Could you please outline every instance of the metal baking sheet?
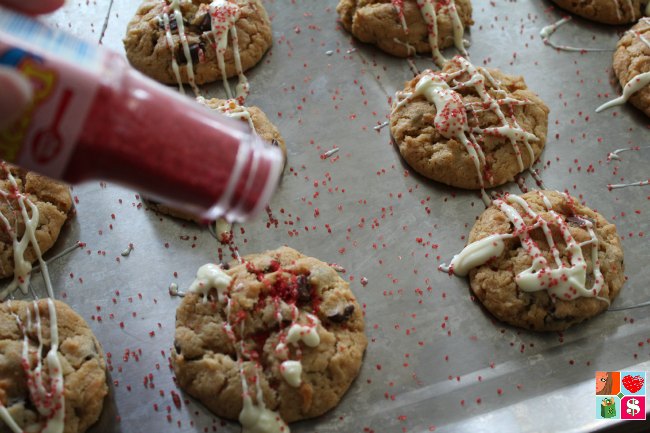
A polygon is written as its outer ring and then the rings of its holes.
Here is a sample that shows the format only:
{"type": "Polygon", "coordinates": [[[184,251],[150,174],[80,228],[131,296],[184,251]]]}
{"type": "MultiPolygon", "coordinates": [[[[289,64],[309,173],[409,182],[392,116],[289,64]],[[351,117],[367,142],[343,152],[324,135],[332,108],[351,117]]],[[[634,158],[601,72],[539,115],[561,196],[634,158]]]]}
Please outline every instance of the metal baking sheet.
{"type": "MultiPolygon", "coordinates": [[[[609,312],[564,333],[538,334],[515,329],[494,321],[470,296],[466,280],[441,274],[436,267],[464,247],[466,235],[484,206],[476,193],[448,188],[419,177],[405,165],[391,143],[387,128],[377,131],[373,128],[387,119],[390,99],[413,74],[406,61],[385,55],[374,48],[355,42],[337,23],[336,0],[268,0],[264,2],[272,18],[274,46],[261,63],[248,74],[253,90],[248,102],[263,108],[288,141],[289,160],[282,183],[270,206],[271,212],[236,228],[236,244],[243,255],[286,244],[325,261],[339,263],[365,311],[370,342],[359,377],[337,408],[319,419],[292,424],[292,432],[363,432],[446,431],[559,432],[590,431],[615,425],[612,421],[595,421],[594,370],[650,370],[650,319],[647,308],[609,312]],[[327,160],[321,154],[336,146],[341,151],[327,160]]],[[[111,391],[100,421],[90,432],[239,432],[239,424],[219,420],[175,386],[168,361],[174,333],[174,312],[180,300],[167,294],[170,282],[186,288],[201,265],[228,255],[205,229],[146,210],[136,192],[95,181],[74,188],[77,215],[65,228],[57,247],[58,251],[81,240],[86,246],[51,263],[56,294],[86,318],[101,341],[109,359],[111,391]],[[182,393],[182,407],[174,406],[172,392],[182,393]],[[129,256],[120,255],[130,243],[135,247],[129,256]]],[[[619,161],[607,162],[608,153],[618,148],[647,145],[648,119],[628,105],[598,114],[593,109],[618,92],[610,77],[611,53],[561,53],[542,45],[539,30],[564,16],[547,1],[474,1],[474,24],[469,35],[472,62],[521,76],[551,107],[548,144],[537,166],[548,188],[568,191],[616,222],[624,244],[627,282],[613,307],[626,307],[650,300],[648,254],[650,186],[610,190],[605,185],[647,179],[650,150],[623,152],[619,161]]],[[[44,20],[123,53],[121,38],[138,2],[74,1],[44,20]]],[[[571,45],[613,48],[625,27],[598,26],[575,18],[553,37],[571,45]]],[[[225,96],[220,84],[203,87],[206,96],[225,96]]],[[[415,59],[420,70],[433,66],[430,58],[415,59]]],[[[530,188],[535,182],[526,174],[525,180],[530,188]]],[[[504,188],[518,193],[517,184],[504,188]]]]}

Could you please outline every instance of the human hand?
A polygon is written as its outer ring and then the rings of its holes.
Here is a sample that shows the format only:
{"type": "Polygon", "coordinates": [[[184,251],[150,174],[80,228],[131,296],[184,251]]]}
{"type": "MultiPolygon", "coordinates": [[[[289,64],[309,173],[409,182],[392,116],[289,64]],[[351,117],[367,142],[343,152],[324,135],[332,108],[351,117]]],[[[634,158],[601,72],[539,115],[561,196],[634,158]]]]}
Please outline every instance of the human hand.
{"type": "MultiPolygon", "coordinates": [[[[29,106],[33,93],[32,88],[28,80],[25,78],[13,68],[0,67],[0,130],[10,125],[20,117],[24,111],[29,106]]],[[[0,0],[0,5],[12,9],[28,14],[36,14],[52,12],[61,6],[65,0],[0,0]]]]}

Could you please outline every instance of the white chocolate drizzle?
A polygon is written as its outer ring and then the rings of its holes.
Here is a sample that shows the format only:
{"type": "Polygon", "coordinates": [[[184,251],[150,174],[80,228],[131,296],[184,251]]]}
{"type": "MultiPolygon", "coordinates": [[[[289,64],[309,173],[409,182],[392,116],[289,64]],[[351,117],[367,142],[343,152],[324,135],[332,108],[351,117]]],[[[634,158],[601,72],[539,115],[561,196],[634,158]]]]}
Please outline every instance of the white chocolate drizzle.
{"type": "MultiPolygon", "coordinates": [[[[637,37],[649,48],[650,48],[650,42],[641,31],[637,30],[627,30],[629,31],[625,33],[631,33],[637,37]]],[[[644,24],[648,26],[650,26],[650,18],[646,17],[639,19],[639,22],[644,24]]],[[[648,8],[648,12],[650,12],[650,3],[649,1],[647,8],[648,8]]],[[[647,30],[647,28],[645,29],[641,29],[643,30],[647,30]]]]}
{"type": "Polygon", "coordinates": [[[243,408],[239,415],[239,420],[243,428],[241,433],[289,433],[290,431],[288,426],[277,412],[269,410],[265,405],[262,391],[259,382],[259,377],[255,380],[257,391],[256,404],[253,403],[248,387],[247,380],[242,369],[240,372],[242,378],[243,398],[243,408]]]}
{"type": "Polygon", "coordinates": [[[318,333],[318,326],[320,323],[319,319],[315,316],[311,314],[307,314],[308,324],[304,325],[297,323],[298,313],[297,307],[292,315],[293,316],[292,323],[287,332],[280,338],[280,342],[276,345],[275,352],[276,357],[280,359],[286,359],[289,353],[287,345],[290,344],[297,346],[300,341],[309,347],[317,347],[320,343],[320,337],[318,333]]]}
{"type": "MultiPolygon", "coordinates": [[[[543,192],[537,191],[547,211],[547,218],[544,218],[535,212],[527,202],[519,196],[507,195],[502,199],[495,200],[494,205],[505,214],[514,227],[514,233],[508,237],[518,236],[525,251],[532,259],[532,266],[516,275],[515,282],[520,289],[526,292],[533,292],[547,290],[551,299],[568,301],[581,297],[593,297],[609,304],[609,299],[599,296],[604,286],[604,281],[598,257],[599,241],[593,229],[593,223],[585,218],[575,216],[590,234],[590,240],[580,243],[576,242],[562,216],[555,212],[550,201],[543,192]],[[555,264],[550,264],[536,242],[530,234],[534,229],[541,229],[545,237],[555,264]],[[552,222],[558,228],[566,246],[565,248],[570,264],[565,264],[560,257],[560,251],[555,241],[550,226],[552,222]],[[586,287],[587,264],[583,256],[582,247],[591,245],[591,258],[593,270],[593,284],[591,288],[586,287]],[[512,204],[518,204],[527,216],[533,220],[533,225],[527,225],[523,217],[512,204]],[[546,220],[551,217],[551,223],[546,220]]],[[[456,256],[449,267],[440,266],[440,270],[451,272],[461,276],[466,275],[470,268],[482,265],[503,252],[503,235],[496,234],[470,244],[456,256]]],[[[563,194],[566,200],[571,200],[567,195],[563,194]]]]}
{"type": "Polygon", "coordinates": [[[1,170],[5,171],[10,187],[10,192],[0,190],[0,197],[7,201],[11,210],[12,199],[18,204],[20,214],[25,226],[23,235],[18,240],[17,228],[14,221],[14,227],[4,215],[0,212],[0,221],[3,225],[5,230],[10,236],[12,240],[14,264],[13,279],[7,287],[0,292],[0,300],[4,300],[19,287],[23,294],[27,294],[31,277],[32,265],[24,256],[27,248],[31,245],[39,261],[49,297],[54,298],[52,287],[46,262],[42,258],[40,247],[36,238],[36,231],[38,227],[40,217],[38,207],[24,194],[20,193],[18,185],[8,166],[2,162],[1,170]]]}
{"type": "Polygon", "coordinates": [[[18,324],[23,334],[22,363],[26,378],[31,401],[39,416],[43,421],[21,428],[13,419],[6,408],[0,404],[0,419],[15,433],[33,432],[46,433],[62,433],[64,429],[65,405],[63,370],[58,355],[58,328],[55,305],[53,299],[47,298],[50,328],[50,346],[43,363],[42,354],[44,348],[39,307],[37,301],[33,301],[34,318],[32,320],[32,312],[28,306],[26,310],[26,324],[22,322],[17,314],[12,313],[18,324]],[[35,333],[38,343],[36,348],[31,347],[29,333],[35,333]],[[46,366],[47,375],[43,371],[46,366]],[[32,367],[35,359],[37,364],[32,367]]]}
{"type": "MultiPolygon", "coordinates": [[[[650,84],[650,71],[641,73],[631,78],[624,86],[622,95],[598,107],[595,111],[598,113],[613,107],[624,104],[634,94],[650,84]]],[[[630,32],[637,37],[650,49],[650,41],[643,36],[639,30],[630,32]]],[[[647,25],[650,25],[650,21],[647,17],[639,21],[647,25]]]]}
{"type": "MultiPolygon", "coordinates": [[[[620,0],[613,0],[617,14],[617,18],[620,20],[622,19],[621,6],[620,0]]],[[[632,0],[626,0],[627,5],[631,12],[632,16],[632,20],[633,22],[636,18],[637,13],[633,5],[632,0]]]]}
{"type": "Polygon", "coordinates": [[[215,222],[215,232],[217,239],[220,243],[227,244],[230,240],[232,230],[232,226],[226,219],[222,218],[218,218],[215,222]]]}
{"type": "Polygon", "coordinates": [[[222,78],[228,99],[232,99],[233,95],[228,82],[225,61],[225,55],[228,45],[228,32],[230,34],[236,71],[238,76],[238,84],[236,88],[235,96],[242,105],[250,90],[248,81],[243,72],[240,55],[236,23],[240,15],[240,10],[239,6],[226,0],[216,0],[209,4],[209,11],[211,19],[211,30],[209,33],[213,40],[219,68],[222,74],[222,78]]]}
{"type": "Polygon", "coordinates": [[[165,5],[162,16],[165,32],[166,44],[169,49],[171,53],[172,70],[176,78],[179,88],[180,93],[185,94],[185,90],[183,86],[178,63],[176,59],[175,50],[175,46],[172,35],[171,30],[170,21],[168,11],[168,7],[169,6],[165,5]]]}
{"type": "Polygon", "coordinates": [[[286,335],[286,343],[295,345],[300,341],[310,347],[317,347],[320,343],[320,339],[317,327],[320,322],[318,318],[311,314],[307,314],[309,325],[301,325],[294,322],[290,327],[286,335]]]}
{"type": "Polygon", "coordinates": [[[598,107],[595,111],[598,113],[607,109],[611,108],[615,106],[624,104],[631,96],[649,84],[650,84],[650,71],[648,72],[642,73],[635,76],[624,86],[622,95],[598,107]]]}
{"type": "Polygon", "coordinates": [[[232,278],[224,272],[220,266],[212,263],[201,266],[197,271],[196,278],[187,290],[190,292],[202,294],[203,302],[207,302],[209,292],[213,289],[217,289],[217,301],[222,299],[230,285],[232,278]]]}
{"type": "Polygon", "coordinates": [[[184,94],[184,90],[180,76],[180,72],[178,64],[175,57],[175,53],[174,44],[172,36],[169,15],[169,8],[171,8],[177,27],[180,42],[186,61],[186,70],[188,78],[188,82],[197,96],[201,93],[196,85],[194,73],[193,63],[185,29],[182,12],[180,8],[180,2],[183,0],[171,0],[168,7],[166,4],[163,13],[163,19],[165,30],[167,44],[171,50],[172,60],[172,68],[177,79],[180,92],[184,94]]]}
{"type": "Polygon", "coordinates": [[[638,151],[642,149],[650,149],[650,146],[632,146],[634,147],[623,148],[617,149],[607,154],[607,161],[608,163],[612,161],[613,160],[621,160],[621,158],[618,154],[629,151],[638,151]]]}
{"type": "Polygon", "coordinates": [[[286,360],[288,361],[283,361],[280,367],[280,370],[283,377],[288,384],[293,387],[299,387],[302,382],[301,377],[302,369],[302,365],[300,361],[290,360],[286,360]]]}
{"type": "Polygon", "coordinates": [[[24,433],[24,431],[16,422],[11,416],[11,415],[8,411],[5,406],[0,403],[0,418],[10,430],[14,433],[24,433]]]}
{"type": "MultiPolygon", "coordinates": [[[[187,291],[202,293],[205,299],[208,290],[213,287],[217,288],[219,295],[218,302],[225,302],[225,320],[223,324],[223,329],[231,343],[236,348],[240,379],[242,386],[242,409],[238,418],[242,426],[242,433],[290,433],[290,429],[278,412],[268,409],[265,404],[261,382],[258,371],[260,367],[246,348],[245,341],[245,320],[241,320],[238,338],[231,322],[233,300],[227,290],[233,279],[216,265],[206,264],[197,270],[197,278],[187,291]],[[244,362],[246,358],[254,371],[254,381],[255,391],[250,390],[244,362]]],[[[284,378],[290,384],[298,382],[299,387],[302,367],[298,361],[299,369],[293,363],[285,364],[286,368],[281,370],[284,378]]],[[[293,305],[292,316],[295,322],[299,313],[298,308],[293,305]]],[[[276,314],[278,322],[282,324],[282,314],[276,314]]],[[[237,291],[237,286],[233,289],[237,291]]]]}
{"type": "Polygon", "coordinates": [[[444,272],[453,273],[459,276],[466,276],[471,269],[486,263],[491,259],[501,255],[505,247],[504,239],[512,238],[515,235],[509,234],[494,234],[475,242],[471,243],[458,254],[454,256],[449,266],[442,265],[438,268],[444,272]]]}
{"type": "Polygon", "coordinates": [[[572,20],[573,17],[567,16],[550,25],[543,27],[540,33],[543,43],[558,50],[573,52],[598,52],[613,51],[612,49],[602,48],[584,48],[565,45],[558,45],[551,41],[551,36],[556,32],[559,27],[572,20]]]}
{"type": "Polygon", "coordinates": [[[512,145],[520,171],[525,171],[519,143],[524,145],[528,153],[531,167],[535,160],[533,149],[529,142],[539,140],[536,136],[522,129],[519,125],[514,115],[510,115],[508,120],[500,107],[506,105],[511,107],[528,104],[527,100],[518,100],[507,96],[487,70],[476,67],[459,55],[451,59],[460,69],[452,73],[425,71],[416,85],[413,93],[398,92],[392,110],[395,111],[417,96],[423,96],[436,107],[436,115],[434,125],[437,131],[446,138],[452,138],[463,144],[474,164],[484,203],[487,207],[492,201],[485,192],[484,171],[486,160],[477,135],[488,135],[507,138],[512,145]],[[470,128],[467,113],[477,113],[483,111],[490,111],[496,115],[501,125],[486,128],[474,127],[470,128]],[[481,102],[464,104],[461,95],[456,90],[473,88],[480,98],[481,102]],[[485,86],[487,80],[498,94],[502,94],[501,99],[492,97],[485,86]],[[469,80],[459,82],[455,80],[464,73],[469,75],[469,80]],[[453,88],[449,83],[454,84],[453,88]]]}
{"type": "MultiPolygon", "coordinates": [[[[416,0],[423,18],[427,26],[429,35],[428,37],[433,59],[436,64],[441,67],[446,60],[440,51],[438,41],[438,29],[436,7],[433,0],[416,0]]],[[[464,56],[469,55],[465,49],[465,41],[463,40],[464,28],[459,16],[454,0],[449,0],[446,2],[438,2],[438,13],[445,13],[451,17],[455,48],[464,56]]]]}
{"type": "MultiPolygon", "coordinates": [[[[38,260],[49,298],[47,298],[50,328],[50,348],[45,357],[45,363],[49,380],[45,380],[42,360],[43,340],[38,302],[33,302],[35,321],[31,320],[31,311],[27,307],[27,325],[23,325],[18,315],[12,313],[23,333],[22,365],[27,379],[27,385],[32,403],[40,416],[44,421],[32,426],[27,426],[24,430],[15,422],[6,408],[0,402],[0,419],[15,433],[38,431],[42,433],[62,433],[64,429],[65,405],[63,370],[58,357],[58,325],[52,285],[47,264],[43,258],[36,236],[40,215],[38,208],[25,194],[20,193],[18,185],[8,166],[3,162],[0,167],[6,174],[10,186],[9,191],[0,191],[0,195],[12,210],[11,199],[16,201],[25,227],[22,237],[18,239],[16,224],[12,225],[4,215],[0,212],[0,220],[12,240],[14,264],[14,276],[12,281],[0,294],[2,301],[19,287],[24,294],[28,292],[33,266],[24,256],[26,249],[31,245],[38,260]],[[28,333],[34,330],[35,325],[39,348],[35,350],[30,347],[28,333]],[[33,359],[37,360],[36,368],[31,367],[33,359]]],[[[80,247],[79,243],[63,252],[59,256],[80,247]]]]}
{"type": "MultiPolygon", "coordinates": [[[[435,63],[440,67],[446,60],[440,51],[438,41],[438,34],[437,13],[443,13],[449,15],[452,24],[454,43],[458,51],[464,56],[468,56],[465,46],[468,42],[463,39],[464,33],[464,27],[459,15],[454,0],[438,1],[440,0],[415,0],[425,22],[428,33],[428,41],[431,48],[432,56],[435,63]],[[438,11],[436,13],[436,7],[438,7],[438,11]]],[[[404,14],[404,0],[390,0],[397,14],[404,33],[408,37],[409,31],[404,14]]],[[[403,45],[407,48],[407,55],[416,54],[416,49],[408,41],[404,41],[394,38],[394,42],[403,45]]]]}
{"type": "Polygon", "coordinates": [[[253,122],[252,116],[248,108],[240,104],[240,102],[236,99],[229,99],[224,101],[216,106],[210,106],[208,101],[199,95],[196,99],[199,103],[220,113],[232,118],[246,121],[253,132],[257,133],[256,129],[253,122]]]}
{"type": "Polygon", "coordinates": [[[644,180],[630,183],[622,184],[608,184],[607,186],[609,190],[624,188],[634,186],[645,186],[650,185],[650,179],[648,180],[644,180]]]}

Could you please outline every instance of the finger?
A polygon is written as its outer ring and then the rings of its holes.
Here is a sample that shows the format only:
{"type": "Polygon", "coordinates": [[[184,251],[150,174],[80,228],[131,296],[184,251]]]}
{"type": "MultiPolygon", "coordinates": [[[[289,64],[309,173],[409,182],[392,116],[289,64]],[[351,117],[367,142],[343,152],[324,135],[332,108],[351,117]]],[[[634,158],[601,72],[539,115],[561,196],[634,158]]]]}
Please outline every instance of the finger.
{"type": "Polygon", "coordinates": [[[60,7],[64,4],[65,0],[0,0],[0,5],[2,5],[21,12],[29,14],[42,14],[52,12],[60,7]]]}
{"type": "Polygon", "coordinates": [[[0,130],[10,125],[18,119],[29,105],[33,95],[33,91],[31,85],[28,80],[19,73],[12,69],[0,67],[0,130]]]}

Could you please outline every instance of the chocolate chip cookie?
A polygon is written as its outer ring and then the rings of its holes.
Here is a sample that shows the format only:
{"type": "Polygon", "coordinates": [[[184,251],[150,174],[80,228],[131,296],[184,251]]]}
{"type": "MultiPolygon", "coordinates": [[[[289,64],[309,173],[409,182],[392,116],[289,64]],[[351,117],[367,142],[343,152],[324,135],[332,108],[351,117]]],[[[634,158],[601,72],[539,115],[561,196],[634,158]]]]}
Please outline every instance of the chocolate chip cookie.
{"type": "Polygon", "coordinates": [[[465,49],[463,39],[464,29],[472,24],[472,7],[469,0],[340,0],[337,9],[343,27],[364,43],[374,44],[387,53],[401,57],[408,57],[416,54],[432,53],[436,59],[442,59],[439,50],[454,45],[463,53],[465,49]]]}
{"type": "Polygon", "coordinates": [[[562,8],[570,12],[590,20],[607,24],[617,25],[635,22],[642,16],[642,0],[551,0],[562,8]]]}
{"type": "Polygon", "coordinates": [[[270,23],[267,13],[260,0],[225,0],[214,2],[233,16],[221,16],[225,13],[221,10],[211,11],[209,4],[198,0],[179,2],[177,1],[145,0],[138,9],[134,17],[128,25],[124,43],[128,60],[137,69],[162,83],[173,84],[178,82],[187,83],[203,84],[221,79],[224,72],[227,77],[235,76],[240,72],[248,70],[258,63],[272,44],[272,35],[270,23]],[[222,23],[217,26],[213,25],[212,18],[222,23]],[[219,64],[219,55],[223,55],[223,66],[219,64]],[[241,64],[241,71],[238,71],[237,54],[241,64]],[[230,21],[231,17],[234,22],[234,32],[230,21]],[[225,41],[227,44],[220,45],[219,41],[225,41]],[[174,7],[178,8],[179,14],[175,13],[174,7]],[[176,18],[180,15],[182,20],[176,18]]]}
{"type": "Polygon", "coordinates": [[[528,89],[522,77],[507,75],[499,71],[476,67],[463,58],[458,56],[446,63],[442,71],[425,71],[406,84],[405,89],[396,95],[390,117],[390,130],[401,155],[412,168],[423,176],[448,185],[469,189],[479,189],[497,186],[513,180],[516,175],[532,165],[541,153],[546,141],[549,109],[537,95],[528,89]]]}
{"type": "MultiPolygon", "coordinates": [[[[37,301],[7,301],[0,304],[0,401],[17,426],[24,431],[44,431],[45,425],[59,432],[52,426],[63,422],[63,433],[83,433],[99,419],[107,391],[105,363],[102,348],[85,321],[66,304],[48,299],[37,301]],[[53,310],[56,316],[56,324],[51,320],[53,310]],[[54,336],[53,330],[57,330],[58,338],[54,336]]],[[[0,421],[0,431],[12,432],[0,421]]]]}
{"type": "Polygon", "coordinates": [[[179,386],[219,416],[247,423],[252,401],[259,411],[276,411],[286,423],[321,415],[336,406],[359,372],[367,341],[364,331],[363,313],[348,285],[327,263],[306,256],[290,248],[283,248],[243,257],[242,261],[220,269],[217,265],[204,265],[177,310],[173,363],[179,386]]]}
{"type": "Polygon", "coordinates": [[[633,105],[650,117],[650,18],[643,18],[628,31],[623,36],[619,41],[613,57],[613,69],[623,90],[622,96],[599,107],[598,112],[616,105],[622,104],[629,100],[633,105]]]}
{"type": "Polygon", "coordinates": [[[485,210],[471,230],[466,249],[452,260],[451,270],[461,275],[468,274],[471,290],[485,307],[498,319],[512,325],[537,331],[560,331],[590,318],[606,310],[619,293],[625,279],[621,242],[615,226],[598,213],[585,206],[569,195],[553,191],[531,191],[520,196],[508,195],[494,201],[494,205],[485,210]]]}
{"type": "MultiPolygon", "coordinates": [[[[0,162],[0,212],[2,216],[0,220],[0,279],[14,275],[16,261],[14,255],[14,238],[21,239],[26,236],[26,228],[33,228],[35,238],[42,254],[52,247],[58,238],[61,229],[68,217],[72,206],[72,198],[68,186],[32,172],[4,163],[0,162]],[[31,222],[26,225],[22,212],[23,206],[31,222]],[[37,216],[32,208],[31,203],[35,207],[37,216]]],[[[37,261],[37,254],[31,242],[25,244],[24,252],[18,260],[31,263],[37,261]]],[[[25,277],[19,268],[19,277],[25,277]]]]}

